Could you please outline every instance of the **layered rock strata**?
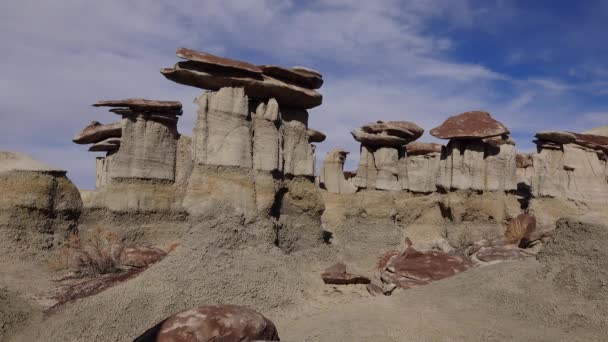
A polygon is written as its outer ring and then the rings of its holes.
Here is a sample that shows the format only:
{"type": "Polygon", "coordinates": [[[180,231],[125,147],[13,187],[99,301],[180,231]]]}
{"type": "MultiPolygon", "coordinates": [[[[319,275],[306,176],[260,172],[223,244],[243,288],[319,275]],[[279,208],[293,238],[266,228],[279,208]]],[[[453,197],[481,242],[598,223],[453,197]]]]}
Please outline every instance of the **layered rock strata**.
{"type": "Polygon", "coordinates": [[[477,112],[468,112],[448,118],[443,124],[431,130],[433,136],[443,139],[450,139],[449,143],[442,149],[437,186],[444,191],[459,190],[490,191],[512,191],[517,189],[515,147],[508,136],[509,132],[504,125],[492,118],[489,113],[476,111],[477,112]]]}

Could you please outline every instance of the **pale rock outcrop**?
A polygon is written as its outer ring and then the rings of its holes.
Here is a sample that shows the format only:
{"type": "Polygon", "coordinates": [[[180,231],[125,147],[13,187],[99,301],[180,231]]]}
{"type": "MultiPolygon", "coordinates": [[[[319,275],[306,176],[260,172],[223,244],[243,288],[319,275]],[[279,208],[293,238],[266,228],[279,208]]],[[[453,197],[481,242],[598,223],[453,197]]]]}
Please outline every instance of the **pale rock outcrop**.
{"type": "Polygon", "coordinates": [[[322,186],[324,186],[327,191],[333,193],[353,193],[357,191],[357,188],[345,179],[344,172],[344,164],[346,156],[349,152],[341,149],[336,149],[327,153],[323,165],[320,176],[320,182],[322,186]]]}
{"type": "Polygon", "coordinates": [[[186,135],[180,134],[177,143],[176,159],[175,174],[175,186],[181,189],[185,188],[191,175],[194,163],[193,162],[193,157],[192,138],[186,135]]]}
{"type": "Polygon", "coordinates": [[[402,188],[412,192],[425,193],[436,192],[436,183],[439,170],[441,151],[441,145],[432,143],[422,143],[414,142],[406,145],[406,151],[407,155],[404,160],[407,177],[403,177],[401,181],[402,188]]]}
{"type": "Polygon", "coordinates": [[[401,185],[399,181],[400,171],[399,150],[388,147],[380,147],[373,154],[375,166],[377,172],[375,188],[381,190],[386,190],[397,191],[401,190],[401,185]]]}
{"type": "Polygon", "coordinates": [[[89,149],[90,152],[113,152],[117,151],[120,147],[121,142],[121,138],[108,138],[104,140],[94,144],[89,149]]]}
{"type": "Polygon", "coordinates": [[[608,137],[608,125],[604,126],[602,126],[596,127],[590,130],[583,132],[583,134],[588,134],[601,136],[608,137]]]}
{"type": "Polygon", "coordinates": [[[77,188],[66,176],[66,171],[58,169],[35,160],[28,156],[20,153],[6,152],[0,152],[0,188],[2,192],[0,199],[0,253],[4,254],[27,251],[35,254],[56,246],[65,240],[76,228],[82,209],[82,202],[77,188]]]}
{"type": "Polygon", "coordinates": [[[313,147],[309,142],[309,138],[307,126],[308,118],[308,114],[306,110],[302,109],[297,109],[290,108],[281,111],[283,121],[280,128],[283,144],[283,173],[287,175],[302,176],[314,176],[315,160],[313,147]]]}
{"type": "Polygon", "coordinates": [[[468,112],[448,118],[443,124],[431,130],[431,134],[439,138],[452,139],[442,150],[437,186],[445,191],[458,190],[493,191],[511,191],[517,189],[515,150],[514,145],[508,143],[508,129],[485,112],[468,112]],[[496,139],[483,141],[483,139],[500,136],[503,143],[496,139]]]}
{"type": "Polygon", "coordinates": [[[535,173],[533,165],[533,154],[522,154],[518,153],[516,156],[516,175],[518,190],[522,190],[529,193],[529,188],[531,185],[532,179],[535,173]]]}
{"type": "Polygon", "coordinates": [[[608,183],[606,179],[606,165],[598,156],[597,151],[574,144],[562,145],[562,149],[555,149],[539,146],[539,153],[534,155],[534,176],[531,183],[532,193],[534,197],[550,197],[563,198],[578,201],[604,203],[608,202],[608,183]]]}
{"type": "Polygon", "coordinates": [[[252,132],[249,111],[248,99],[243,88],[223,88],[216,92],[210,92],[202,94],[194,100],[198,106],[196,123],[193,132],[193,161],[198,164],[236,166],[246,168],[252,168],[252,132]]]}
{"type": "Polygon", "coordinates": [[[100,189],[107,184],[110,178],[109,176],[110,164],[112,159],[112,155],[108,155],[105,157],[96,157],[96,189],[100,189]]]}
{"type": "Polygon", "coordinates": [[[253,168],[257,170],[273,171],[281,169],[281,162],[282,160],[280,148],[282,144],[282,139],[279,133],[278,126],[281,120],[278,103],[274,99],[270,99],[268,103],[260,102],[253,116],[253,168]]]}

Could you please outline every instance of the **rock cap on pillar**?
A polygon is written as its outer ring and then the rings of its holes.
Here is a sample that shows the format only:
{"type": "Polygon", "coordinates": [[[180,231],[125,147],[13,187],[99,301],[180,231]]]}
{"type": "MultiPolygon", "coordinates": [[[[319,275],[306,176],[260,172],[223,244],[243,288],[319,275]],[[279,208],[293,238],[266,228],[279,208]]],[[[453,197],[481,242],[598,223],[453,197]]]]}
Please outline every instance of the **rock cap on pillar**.
{"type": "Polygon", "coordinates": [[[188,60],[184,62],[179,62],[172,68],[162,68],[160,73],[168,79],[178,83],[203,89],[215,91],[227,87],[244,88],[249,99],[264,100],[275,98],[279,104],[288,107],[308,109],[318,106],[322,103],[322,95],[310,87],[319,88],[322,84],[322,78],[310,72],[276,66],[265,66],[259,67],[246,62],[220,57],[189,49],[182,48],[177,50],[177,56],[188,60]]]}
{"type": "Polygon", "coordinates": [[[501,123],[493,118],[488,112],[480,111],[472,111],[449,117],[446,121],[439,126],[432,129],[429,134],[441,139],[482,139],[509,134],[509,130],[501,123]]]}
{"type": "Polygon", "coordinates": [[[317,130],[308,127],[307,131],[308,137],[308,141],[311,143],[319,143],[323,142],[326,138],[325,134],[317,130]]]}
{"type": "Polygon", "coordinates": [[[72,141],[77,144],[87,144],[96,143],[100,142],[109,138],[120,138],[122,134],[122,127],[120,122],[118,122],[107,124],[102,124],[97,121],[93,121],[87,126],[79,133],[72,138],[72,141]]]}
{"type": "Polygon", "coordinates": [[[424,129],[412,122],[404,121],[390,121],[388,122],[378,121],[374,123],[367,124],[351,132],[355,140],[356,140],[367,146],[386,147],[401,147],[416,140],[424,133],[424,129]]]}
{"type": "Polygon", "coordinates": [[[137,98],[131,98],[131,99],[99,101],[92,105],[95,107],[104,107],[127,108],[135,112],[143,112],[164,113],[176,115],[182,115],[182,104],[178,101],[169,101],[153,100],[137,98]]]}
{"type": "Polygon", "coordinates": [[[435,153],[441,153],[442,144],[433,143],[417,142],[413,142],[406,145],[406,150],[408,155],[425,155],[435,153]]]}

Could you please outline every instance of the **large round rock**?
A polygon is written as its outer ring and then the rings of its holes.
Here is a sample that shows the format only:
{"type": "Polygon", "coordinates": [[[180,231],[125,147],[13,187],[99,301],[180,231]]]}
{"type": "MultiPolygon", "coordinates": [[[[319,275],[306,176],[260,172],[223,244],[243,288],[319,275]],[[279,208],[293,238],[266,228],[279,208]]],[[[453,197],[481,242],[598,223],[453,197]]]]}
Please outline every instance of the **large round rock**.
{"type": "Polygon", "coordinates": [[[134,341],[142,342],[146,341],[165,342],[203,342],[212,341],[216,342],[249,341],[263,340],[270,341],[280,341],[278,333],[273,323],[262,315],[248,308],[234,305],[209,305],[202,306],[178,313],[168,318],[134,341]]]}

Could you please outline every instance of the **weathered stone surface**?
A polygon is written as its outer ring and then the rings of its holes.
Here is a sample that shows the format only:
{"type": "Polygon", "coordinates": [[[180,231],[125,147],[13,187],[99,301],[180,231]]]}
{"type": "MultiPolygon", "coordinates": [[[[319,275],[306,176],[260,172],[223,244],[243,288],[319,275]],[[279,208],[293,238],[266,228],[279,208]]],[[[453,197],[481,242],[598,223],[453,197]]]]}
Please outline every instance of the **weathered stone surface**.
{"type": "Polygon", "coordinates": [[[557,150],[541,147],[539,153],[534,155],[534,174],[531,184],[532,195],[536,197],[548,197],[563,198],[577,201],[605,203],[608,199],[608,183],[606,179],[606,170],[605,163],[601,161],[596,153],[574,144],[563,145],[563,149],[557,150]]]}
{"type": "Polygon", "coordinates": [[[312,74],[309,72],[302,72],[298,70],[283,67],[275,65],[260,65],[259,67],[262,69],[263,73],[267,75],[288,83],[292,83],[306,88],[312,89],[316,89],[320,88],[323,84],[323,79],[319,76],[312,74]]]}
{"type": "Polygon", "coordinates": [[[122,250],[119,256],[119,260],[121,265],[126,266],[136,267],[140,268],[145,267],[157,262],[166,256],[168,254],[166,252],[158,248],[154,247],[127,247],[122,250]]]}
{"type": "Polygon", "coordinates": [[[238,341],[253,341],[257,340],[280,341],[276,327],[271,321],[262,315],[248,308],[234,305],[209,305],[202,306],[178,313],[169,317],[137,338],[134,342],[177,342],[238,341]]]}
{"type": "Polygon", "coordinates": [[[64,241],[77,226],[79,217],[82,210],[82,202],[77,188],[66,176],[66,171],[53,167],[20,153],[7,152],[1,151],[0,156],[0,187],[2,194],[0,198],[0,253],[6,255],[18,251],[29,251],[35,253],[46,251],[64,241]]]}
{"type": "Polygon", "coordinates": [[[314,172],[315,162],[313,145],[308,142],[309,137],[307,125],[308,121],[308,111],[301,109],[286,109],[281,111],[282,115],[282,124],[279,130],[282,138],[283,146],[282,152],[283,156],[283,173],[288,175],[305,176],[314,176],[314,172]]]}
{"type": "Polygon", "coordinates": [[[436,184],[439,172],[440,160],[441,154],[433,151],[432,153],[413,155],[408,154],[404,161],[406,162],[407,175],[406,182],[400,179],[403,189],[406,189],[412,192],[423,193],[429,193],[437,191],[436,184]]]}
{"type": "Polygon", "coordinates": [[[399,175],[400,171],[399,166],[399,152],[397,149],[388,147],[382,147],[373,152],[374,161],[377,172],[375,187],[376,189],[383,190],[397,191],[401,190],[401,185],[399,181],[399,175]]]}
{"type": "Polygon", "coordinates": [[[482,139],[482,142],[486,143],[492,146],[499,147],[505,144],[514,145],[516,145],[515,141],[509,136],[507,135],[500,135],[502,136],[498,136],[487,138],[482,139]]]}
{"type": "Polygon", "coordinates": [[[120,122],[113,123],[109,124],[102,124],[96,121],[93,121],[79,133],[73,137],[72,142],[79,144],[85,144],[96,143],[104,140],[110,138],[120,138],[122,133],[122,126],[120,122]]]}
{"type": "Polygon", "coordinates": [[[608,137],[608,125],[604,126],[602,126],[596,127],[590,130],[583,132],[583,134],[596,135],[601,136],[608,137]]]}
{"type": "Polygon", "coordinates": [[[322,77],[322,74],[317,70],[311,68],[300,66],[294,66],[290,69],[301,72],[306,73],[320,77],[322,77]]]}
{"type": "Polygon", "coordinates": [[[377,176],[377,171],[374,159],[374,154],[376,148],[361,145],[359,165],[356,174],[353,178],[353,184],[359,188],[375,189],[376,180],[377,176]]]}
{"type": "Polygon", "coordinates": [[[89,149],[90,152],[113,152],[117,151],[120,147],[121,142],[121,138],[108,138],[104,140],[94,144],[89,149]]]}
{"type": "Polygon", "coordinates": [[[472,111],[449,117],[442,125],[434,128],[430,131],[431,135],[443,139],[479,139],[486,138],[508,134],[509,130],[501,123],[495,120],[489,113],[481,111],[472,111]]]}
{"type": "Polygon", "coordinates": [[[435,153],[441,153],[442,145],[434,143],[413,142],[406,145],[407,156],[423,155],[435,153]]]}
{"type": "Polygon", "coordinates": [[[309,109],[318,106],[322,103],[322,95],[316,91],[283,82],[267,75],[262,75],[258,78],[246,77],[239,77],[224,73],[209,71],[205,71],[193,69],[195,67],[184,62],[180,62],[173,68],[164,68],[160,72],[168,79],[178,83],[209,90],[218,90],[225,87],[242,87],[249,98],[254,99],[266,100],[271,98],[275,98],[281,106],[309,109]]]}
{"type": "Polygon", "coordinates": [[[558,150],[562,150],[562,144],[560,144],[548,141],[537,139],[533,141],[537,146],[537,148],[548,149],[558,150]]]}
{"type": "Polygon", "coordinates": [[[177,121],[158,120],[153,113],[138,113],[134,116],[124,116],[122,120],[122,136],[120,149],[113,155],[113,159],[110,165],[110,177],[114,179],[129,178],[162,180],[175,181],[175,168],[176,148],[178,136],[177,129],[177,121]]]}
{"type": "Polygon", "coordinates": [[[194,100],[199,106],[197,113],[197,118],[193,132],[193,160],[197,164],[236,166],[247,168],[252,168],[252,133],[251,120],[249,120],[249,111],[248,98],[243,88],[223,88],[216,92],[203,93],[194,100]]]}
{"type": "Polygon", "coordinates": [[[401,147],[417,139],[423,134],[424,130],[414,123],[405,121],[394,121],[386,122],[378,121],[378,122],[365,125],[358,129],[352,131],[351,133],[356,140],[367,146],[390,147],[401,147]]]}
{"type": "Polygon", "coordinates": [[[527,154],[517,153],[516,156],[516,167],[519,168],[526,168],[532,166],[533,166],[533,155],[531,154],[527,154]]]}
{"type": "Polygon", "coordinates": [[[570,132],[568,132],[572,134],[576,137],[575,144],[592,149],[604,151],[606,153],[608,153],[608,136],[595,135],[589,134],[582,134],[570,132]]]}
{"type": "Polygon", "coordinates": [[[446,190],[455,189],[485,191],[506,191],[515,190],[517,186],[515,156],[515,147],[507,144],[495,147],[478,140],[451,140],[449,144],[444,147],[441,157],[437,186],[446,190]]]}
{"type": "Polygon", "coordinates": [[[349,152],[341,149],[336,149],[327,153],[323,165],[320,176],[320,182],[328,192],[335,193],[343,193],[347,194],[356,192],[357,188],[345,179],[343,169],[346,156],[349,152]]]}
{"type": "Polygon", "coordinates": [[[533,257],[534,255],[526,252],[525,250],[516,247],[502,246],[496,246],[492,247],[482,247],[474,256],[481,261],[486,262],[504,261],[508,261],[521,260],[529,257],[533,257]]]}
{"type": "Polygon", "coordinates": [[[319,143],[323,142],[326,138],[326,135],[323,133],[317,130],[310,128],[309,127],[307,133],[308,131],[309,141],[311,143],[319,143]]]}
{"type": "Polygon", "coordinates": [[[536,219],[534,215],[524,213],[519,215],[510,221],[508,226],[505,232],[505,241],[510,244],[521,244],[524,248],[529,242],[532,234],[536,229],[536,219]]]}
{"type": "Polygon", "coordinates": [[[547,141],[559,144],[566,144],[573,143],[576,139],[575,135],[571,133],[563,131],[540,131],[535,134],[535,137],[541,140],[547,141]]]}
{"type": "Polygon", "coordinates": [[[182,111],[182,104],[178,101],[170,101],[152,100],[136,98],[131,99],[99,101],[92,105],[96,107],[126,107],[134,111],[161,113],[169,113],[177,115],[181,115],[182,111]]]}
{"type": "Polygon", "coordinates": [[[109,166],[113,157],[111,155],[104,157],[96,157],[96,189],[99,189],[107,184],[110,178],[109,173],[110,168],[109,166]]]}
{"type": "Polygon", "coordinates": [[[192,141],[192,137],[182,134],[181,133],[177,141],[176,154],[175,179],[175,185],[180,188],[185,188],[191,175],[194,163],[193,164],[192,141]]]}
{"type": "Polygon", "coordinates": [[[279,109],[276,100],[272,99],[266,104],[262,102],[259,104],[253,117],[253,168],[259,170],[268,170],[266,171],[280,170],[282,165],[282,157],[280,149],[282,138],[275,122],[278,121],[279,113],[279,109]]]}
{"type": "Polygon", "coordinates": [[[342,263],[337,263],[330,267],[325,270],[321,275],[323,281],[327,284],[341,285],[356,284],[370,284],[371,282],[369,278],[363,276],[355,275],[351,274],[346,271],[346,266],[342,263]]]}
{"type": "Polygon", "coordinates": [[[184,59],[199,63],[208,67],[224,69],[256,74],[260,74],[264,71],[259,67],[250,63],[233,59],[218,56],[186,48],[179,48],[176,52],[177,56],[184,59]]]}

